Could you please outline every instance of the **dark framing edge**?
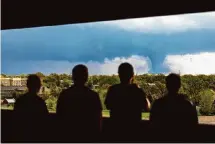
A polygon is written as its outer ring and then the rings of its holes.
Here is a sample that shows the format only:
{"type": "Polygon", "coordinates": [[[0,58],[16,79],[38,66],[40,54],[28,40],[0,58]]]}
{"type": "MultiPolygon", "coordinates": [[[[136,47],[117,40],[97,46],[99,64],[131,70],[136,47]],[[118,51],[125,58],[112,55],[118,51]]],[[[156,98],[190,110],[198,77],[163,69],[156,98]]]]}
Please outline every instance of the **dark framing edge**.
{"type": "Polygon", "coordinates": [[[215,6],[213,2],[205,1],[198,1],[192,2],[178,1],[170,2],[166,0],[161,1],[157,1],[153,0],[145,2],[139,3],[135,1],[125,1],[121,2],[105,1],[100,2],[94,1],[68,1],[40,1],[8,0],[1,0],[2,12],[2,19],[1,30],[12,29],[25,28],[45,26],[60,25],[66,24],[83,23],[90,22],[103,21],[123,19],[145,17],[159,16],[170,15],[205,12],[215,11],[215,6]]]}

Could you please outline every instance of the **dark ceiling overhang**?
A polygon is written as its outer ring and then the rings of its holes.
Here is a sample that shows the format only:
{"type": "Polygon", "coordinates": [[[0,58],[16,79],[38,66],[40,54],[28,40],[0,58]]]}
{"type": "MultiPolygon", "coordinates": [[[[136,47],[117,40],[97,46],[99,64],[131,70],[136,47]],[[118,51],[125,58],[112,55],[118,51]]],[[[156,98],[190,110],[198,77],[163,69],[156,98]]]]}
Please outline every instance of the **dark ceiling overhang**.
{"type": "Polygon", "coordinates": [[[75,1],[77,2],[72,1],[68,2],[62,1],[54,1],[50,0],[36,1],[2,0],[2,23],[1,28],[2,30],[9,29],[26,28],[33,27],[46,26],[66,24],[79,23],[101,21],[122,19],[144,17],[181,14],[190,13],[204,12],[211,11],[215,11],[215,6],[211,0],[211,2],[202,0],[193,2],[173,1],[169,2],[163,0],[162,2],[157,0],[153,0],[142,3],[138,3],[134,1],[122,2],[124,3],[116,2],[105,1],[99,2],[93,1],[75,1]]]}

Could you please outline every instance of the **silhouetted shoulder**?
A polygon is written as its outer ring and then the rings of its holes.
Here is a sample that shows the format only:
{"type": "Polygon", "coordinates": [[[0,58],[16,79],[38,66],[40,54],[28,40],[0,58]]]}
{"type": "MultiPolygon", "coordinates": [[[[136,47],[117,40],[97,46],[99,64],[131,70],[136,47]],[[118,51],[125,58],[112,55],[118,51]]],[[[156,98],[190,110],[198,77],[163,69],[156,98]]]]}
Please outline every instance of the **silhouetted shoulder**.
{"type": "MultiPolygon", "coordinates": [[[[67,89],[62,91],[58,99],[57,106],[57,112],[62,111],[59,109],[67,107],[72,107],[71,103],[75,103],[76,107],[77,106],[77,102],[80,102],[89,104],[93,106],[92,102],[93,104],[94,102],[94,106],[97,105],[99,105],[100,108],[100,102],[99,95],[95,92],[87,87],[81,87],[71,86],[71,87],[67,89]]],[[[79,105],[84,105],[82,104],[81,104],[79,105]]]]}
{"type": "Polygon", "coordinates": [[[111,86],[110,85],[109,90],[115,90],[119,88],[120,86],[120,84],[116,84],[111,86]]]}
{"type": "Polygon", "coordinates": [[[72,96],[70,95],[74,95],[75,92],[76,94],[76,89],[75,91],[74,86],[72,86],[67,89],[62,90],[59,96],[58,101],[61,101],[66,98],[72,96]]]}
{"type": "Polygon", "coordinates": [[[132,84],[131,86],[139,92],[142,93],[144,93],[145,96],[145,93],[142,88],[141,88],[136,84],[132,84]]]}
{"type": "Polygon", "coordinates": [[[92,99],[94,99],[95,103],[98,105],[99,109],[102,109],[101,102],[100,101],[99,94],[96,92],[87,87],[86,88],[86,92],[87,90],[90,96],[91,94],[92,99]]]}
{"type": "Polygon", "coordinates": [[[35,117],[40,116],[37,118],[39,119],[41,115],[46,116],[48,115],[48,110],[45,101],[40,97],[35,94],[31,94],[27,93],[19,97],[16,102],[14,106],[14,110],[18,117],[21,114],[23,118],[26,117],[30,118],[31,117],[35,117]],[[25,115],[22,115],[23,114],[25,115]]]}
{"type": "Polygon", "coordinates": [[[71,88],[66,89],[62,90],[59,96],[59,99],[57,100],[61,99],[67,95],[69,95],[70,92],[71,94],[71,88]]]}
{"type": "Polygon", "coordinates": [[[108,97],[111,97],[116,93],[120,91],[120,89],[122,89],[121,85],[120,84],[116,84],[111,86],[108,88],[106,99],[109,101],[108,99],[110,98],[108,97]]]}
{"type": "Polygon", "coordinates": [[[32,95],[27,93],[25,94],[20,96],[16,101],[15,105],[19,105],[20,104],[24,107],[26,105],[32,104],[32,103],[38,106],[40,106],[40,104],[45,104],[44,100],[40,97],[36,95],[32,95]]]}
{"type": "Polygon", "coordinates": [[[183,100],[187,101],[192,104],[192,103],[189,99],[188,95],[184,94],[178,94],[179,97],[183,100]]]}
{"type": "Polygon", "coordinates": [[[91,97],[90,98],[94,101],[94,106],[96,106],[100,111],[102,108],[100,100],[99,95],[97,92],[96,92],[87,87],[85,87],[86,91],[87,91],[87,95],[91,97]]]}
{"type": "Polygon", "coordinates": [[[161,122],[161,118],[163,114],[163,112],[164,112],[166,111],[165,106],[167,106],[167,98],[165,97],[161,97],[163,98],[160,98],[156,100],[152,103],[152,106],[150,112],[150,121],[154,123],[154,122],[158,123],[156,122],[161,122]]]}
{"type": "Polygon", "coordinates": [[[94,91],[87,87],[85,87],[86,91],[90,93],[95,96],[96,95],[97,97],[98,93],[94,91]]]}
{"type": "Polygon", "coordinates": [[[161,110],[163,104],[165,104],[166,99],[167,98],[164,97],[160,98],[156,100],[152,103],[152,107],[150,111],[151,115],[157,111],[157,110],[161,110]]]}
{"type": "MultiPolygon", "coordinates": [[[[116,84],[114,85],[113,85],[109,87],[107,92],[106,101],[110,102],[109,101],[110,98],[111,100],[111,97],[114,97],[112,96],[119,92],[122,92],[123,88],[120,84],[116,84]]],[[[105,103],[106,103],[106,102],[105,101],[105,103]]]]}
{"type": "Polygon", "coordinates": [[[168,100],[167,96],[163,96],[165,97],[162,97],[154,101],[156,102],[153,103],[158,104],[162,103],[168,100]]]}
{"type": "Polygon", "coordinates": [[[20,95],[18,99],[17,97],[16,103],[22,102],[22,101],[26,99],[28,95],[26,94],[22,94],[24,95],[20,95]]]}

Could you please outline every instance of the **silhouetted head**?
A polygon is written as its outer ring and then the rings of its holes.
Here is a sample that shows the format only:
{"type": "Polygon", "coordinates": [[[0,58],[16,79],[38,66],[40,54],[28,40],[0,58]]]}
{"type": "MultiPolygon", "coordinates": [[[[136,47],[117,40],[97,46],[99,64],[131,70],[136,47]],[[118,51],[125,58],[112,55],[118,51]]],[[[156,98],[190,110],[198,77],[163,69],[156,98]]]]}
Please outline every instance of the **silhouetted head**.
{"type": "Polygon", "coordinates": [[[169,93],[178,93],[179,90],[181,86],[181,80],[179,75],[172,73],[173,74],[169,74],[166,78],[166,86],[169,93]]]}
{"type": "Polygon", "coordinates": [[[81,65],[77,65],[73,68],[72,73],[72,79],[75,85],[83,85],[87,82],[88,78],[88,69],[85,65],[79,64],[81,65]]]}
{"type": "Polygon", "coordinates": [[[33,74],[31,75],[29,75],[27,81],[27,87],[29,91],[30,92],[35,93],[39,92],[41,85],[41,81],[39,77],[37,75],[33,74]]]}
{"type": "Polygon", "coordinates": [[[131,64],[127,63],[124,63],[120,64],[120,65],[118,69],[118,72],[121,83],[130,83],[133,78],[134,74],[133,66],[131,64]]]}

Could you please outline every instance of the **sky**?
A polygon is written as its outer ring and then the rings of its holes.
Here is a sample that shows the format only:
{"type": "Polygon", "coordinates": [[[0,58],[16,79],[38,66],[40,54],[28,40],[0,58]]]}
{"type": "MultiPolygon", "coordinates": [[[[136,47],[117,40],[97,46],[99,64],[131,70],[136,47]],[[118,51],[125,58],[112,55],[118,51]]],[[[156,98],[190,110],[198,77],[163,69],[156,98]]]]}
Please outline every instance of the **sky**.
{"type": "Polygon", "coordinates": [[[117,74],[117,69],[121,62],[130,62],[134,67],[136,74],[151,73],[169,73],[171,72],[185,74],[215,74],[215,12],[209,12],[205,13],[201,13],[156,17],[142,18],[100,22],[41,27],[9,30],[1,30],[1,73],[10,74],[26,74],[38,72],[43,72],[44,74],[57,73],[71,73],[72,68],[78,64],[83,64],[87,65],[91,75],[108,75],[117,74]]]}

